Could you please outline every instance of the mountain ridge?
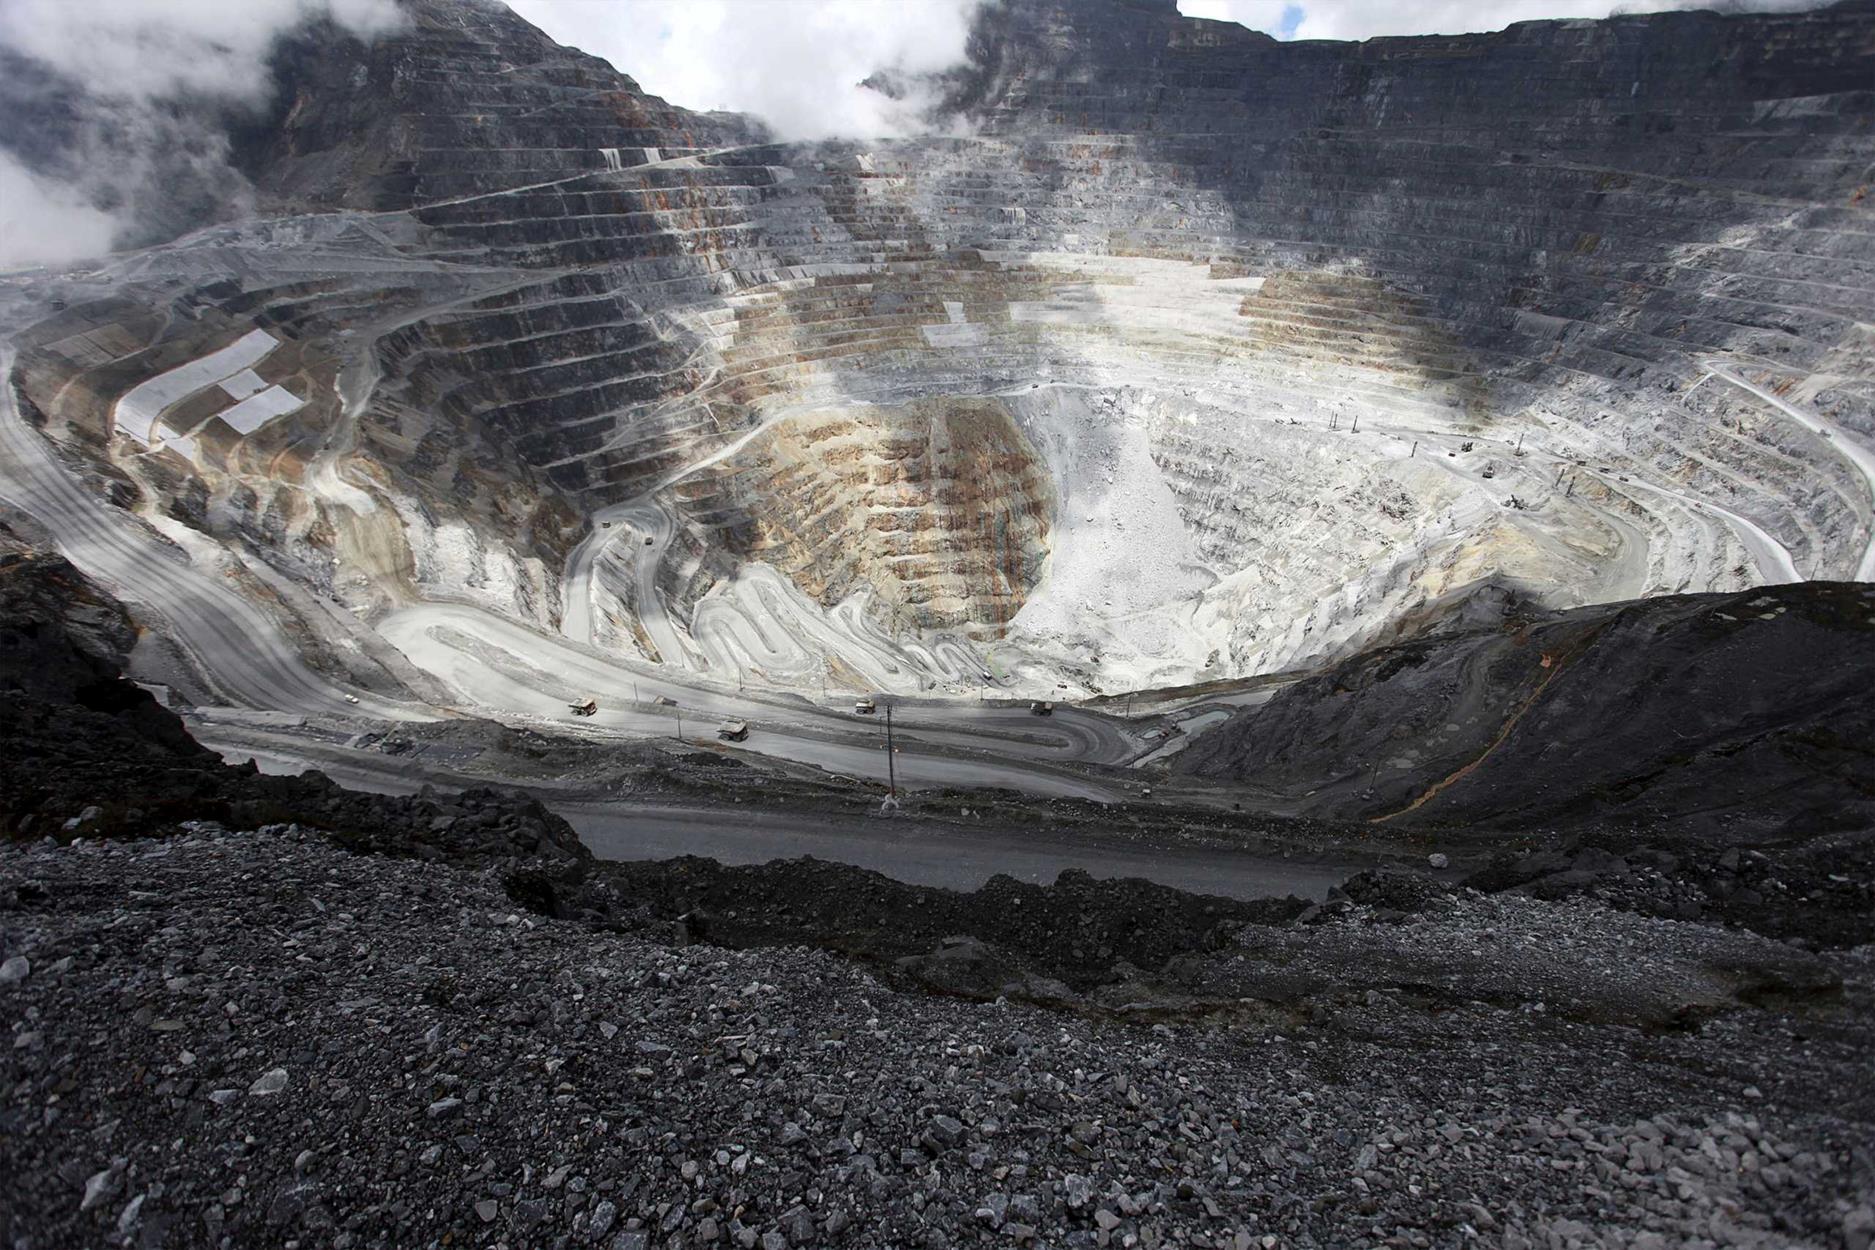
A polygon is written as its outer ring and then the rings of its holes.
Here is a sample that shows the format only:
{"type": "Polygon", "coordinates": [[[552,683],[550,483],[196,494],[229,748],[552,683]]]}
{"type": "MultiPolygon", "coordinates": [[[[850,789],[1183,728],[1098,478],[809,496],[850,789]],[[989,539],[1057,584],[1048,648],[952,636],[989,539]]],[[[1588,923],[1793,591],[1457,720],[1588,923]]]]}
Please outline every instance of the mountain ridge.
{"type": "Polygon", "coordinates": [[[1675,596],[1577,609],[1521,626],[1447,635],[1375,649],[1307,677],[1194,741],[1174,762],[1179,774],[1236,780],[1282,796],[1307,815],[1405,827],[1494,830],[1629,828],[1638,836],[1800,841],[1823,832],[1866,828],[1875,818],[1874,760],[1858,745],[1875,737],[1875,702],[1864,693],[1875,652],[1875,591],[1859,583],[1805,583],[1716,596],[1675,596]]]}

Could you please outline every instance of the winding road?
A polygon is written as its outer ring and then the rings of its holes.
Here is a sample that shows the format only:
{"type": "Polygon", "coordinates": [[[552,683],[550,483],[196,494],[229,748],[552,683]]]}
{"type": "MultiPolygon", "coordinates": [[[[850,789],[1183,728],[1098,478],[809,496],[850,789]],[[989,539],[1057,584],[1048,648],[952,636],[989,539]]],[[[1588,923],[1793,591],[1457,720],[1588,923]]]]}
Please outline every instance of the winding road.
{"type": "Polygon", "coordinates": [[[169,625],[168,634],[229,701],[250,706],[339,715],[369,715],[395,720],[434,719],[433,713],[415,704],[388,700],[360,691],[352,696],[312,670],[276,623],[218,572],[198,566],[184,549],[171,545],[135,517],[94,497],[55,457],[44,438],[25,424],[16,407],[11,379],[15,353],[11,346],[0,346],[0,498],[37,518],[51,531],[62,554],[121,598],[141,605],[169,625]]]}
{"type": "MultiPolygon", "coordinates": [[[[756,864],[805,856],[858,866],[910,883],[960,890],[976,889],[998,873],[1036,884],[1050,884],[1066,869],[1080,869],[1100,878],[1141,878],[1196,893],[1248,899],[1294,894],[1316,899],[1373,861],[1353,858],[1301,858],[1261,849],[1162,847],[1121,843],[1033,829],[1014,839],[1005,826],[976,828],[952,819],[927,819],[908,811],[886,819],[829,812],[799,813],[775,810],[561,800],[548,791],[534,791],[569,822],[599,859],[626,861],[706,855],[727,864],[756,864]]],[[[327,750],[314,761],[327,775],[356,791],[414,794],[426,784],[453,790],[474,783],[474,779],[426,769],[376,755],[327,750]]],[[[236,758],[253,758],[264,772],[296,773],[307,765],[295,747],[279,754],[257,745],[251,734],[238,734],[218,744],[216,724],[196,724],[196,734],[236,758]]]]}
{"type": "MultiPolygon", "coordinates": [[[[415,663],[460,693],[466,704],[497,713],[558,720],[568,716],[568,703],[591,696],[600,708],[585,724],[632,733],[713,741],[717,723],[732,718],[747,720],[752,730],[742,749],[878,781],[887,776],[882,719],[819,706],[797,696],[719,689],[670,666],[625,661],[465,604],[427,604],[398,611],[378,623],[379,632],[415,663]]],[[[1047,718],[1035,716],[1026,707],[895,699],[896,771],[905,787],[1004,787],[1042,796],[1116,800],[1125,787],[1072,769],[1075,764],[1122,764],[1143,750],[1144,742],[1120,719],[1066,707],[1047,718]]]]}
{"type": "Polygon", "coordinates": [[[1770,584],[1804,581],[1787,548],[1761,526],[1744,515],[1726,507],[1683,492],[1675,491],[1630,477],[1624,481],[1620,476],[1594,470],[1581,470],[1599,478],[1611,491],[1622,488],[1637,489],[1674,501],[1696,512],[1709,512],[1731,527],[1770,584]]]}
{"type": "Polygon", "coordinates": [[[1859,473],[1870,493],[1871,516],[1868,539],[1852,576],[1855,581],[1875,581],[1875,451],[1860,442],[1853,433],[1813,412],[1799,407],[1736,373],[1728,362],[1714,358],[1705,358],[1699,363],[1714,376],[1745,391],[1793,419],[1806,428],[1822,437],[1859,473]]]}
{"type": "Polygon", "coordinates": [[[720,813],[682,808],[588,808],[574,804],[558,809],[602,860],[662,859],[696,853],[697,843],[707,840],[712,858],[731,864],[760,863],[806,855],[871,869],[910,883],[972,891],[998,873],[1036,884],[1051,884],[1064,869],[1077,868],[1101,878],[1141,878],[1196,893],[1248,899],[1294,894],[1318,900],[1365,864],[1308,862],[1246,852],[1115,847],[1036,831],[1015,842],[1005,832],[968,830],[892,820],[856,822],[772,812],[748,812],[744,826],[726,836],[715,828],[720,813]]]}

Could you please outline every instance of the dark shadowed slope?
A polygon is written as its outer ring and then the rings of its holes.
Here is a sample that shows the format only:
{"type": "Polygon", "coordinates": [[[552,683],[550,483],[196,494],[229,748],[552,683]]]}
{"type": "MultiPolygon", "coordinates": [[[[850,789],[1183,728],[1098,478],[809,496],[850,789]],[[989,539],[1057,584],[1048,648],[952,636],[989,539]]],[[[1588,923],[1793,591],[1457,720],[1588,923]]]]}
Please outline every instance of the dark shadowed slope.
{"type": "Polygon", "coordinates": [[[1575,610],[1536,624],[1425,640],[1366,652],[1291,687],[1197,741],[1177,761],[1179,772],[1266,787],[1312,813],[1427,826],[1527,827],[1613,821],[1702,832],[1803,834],[1867,825],[1875,805],[1875,586],[1811,582],[1725,595],[1680,596],[1575,610]]]}

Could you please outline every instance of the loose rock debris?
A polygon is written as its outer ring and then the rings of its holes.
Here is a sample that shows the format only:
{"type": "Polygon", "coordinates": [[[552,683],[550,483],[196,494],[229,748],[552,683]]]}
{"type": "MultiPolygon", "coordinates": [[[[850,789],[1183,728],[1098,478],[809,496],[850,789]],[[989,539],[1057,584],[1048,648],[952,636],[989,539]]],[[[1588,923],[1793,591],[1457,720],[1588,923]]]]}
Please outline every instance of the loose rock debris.
{"type": "Polygon", "coordinates": [[[1266,1247],[1281,1245],[1868,1245],[1870,1185],[1869,999],[1875,965],[1868,948],[1815,956],[1744,934],[1613,911],[1591,901],[1437,894],[1417,913],[1342,898],[1304,923],[1245,927],[1232,946],[1198,962],[1222,977],[1277,937],[1292,949],[1264,970],[1306,962],[1334,991],[1289,995],[1286,1007],[1162,1023],[893,989],[858,962],[795,946],[731,951],[539,916],[515,905],[501,870],[365,855],[294,828],[235,833],[202,824],[164,841],[13,844],[0,853],[1,1004],[11,1032],[0,1115],[1,1235],[11,1247],[196,1245],[742,1247],[992,1245],[1266,1247]],[[1503,991],[1459,961],[1437,994],[1389,978],[1389,959],[1483,937],[1595,979],[1657,938],[1665,961],[1785,965],[1794,996],[1776,1011],[1724,1002],[1670,1025],[1503,991]],[[1362,982],[1346,976],[1345,948],[1371,965],[1362,982]]]}

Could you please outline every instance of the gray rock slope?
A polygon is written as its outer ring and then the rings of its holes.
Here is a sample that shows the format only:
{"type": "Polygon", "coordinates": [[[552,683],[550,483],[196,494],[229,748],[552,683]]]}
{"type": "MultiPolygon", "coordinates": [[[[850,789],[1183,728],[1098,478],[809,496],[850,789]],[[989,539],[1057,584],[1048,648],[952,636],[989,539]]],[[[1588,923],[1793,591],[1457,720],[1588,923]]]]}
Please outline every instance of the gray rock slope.
{"type": "Polygon", "coordinates": [[[1457,895],[1400,909],[1348,905],[1310,929],[1243,929],[1216,966],[1263,965],[1262,977],[1339,984],[1289,1013],[1245,1004],[1234,1021],[1125,1026],[1010,1004],[902,994],[837,958],[796,948],[730,952],[544,919],[515,906],[494,873],[359,856],[293,830],[230,834],[201,825],[167,841],[0,848],[0,994],[11,1037],[0,1059],[0,1233],[12,1247],[277,1245],[710,1247],[1467,1245],[1866,1246],[1871,1226],[1870,1089],[1854,1078],[1870,1046],[1868,951],[1817,959],[1756,939],[1574,903],[1457,895]],[[1639,1027],[1630,991],[1692,1008],[1677,1027],[1639,1027]]]}

